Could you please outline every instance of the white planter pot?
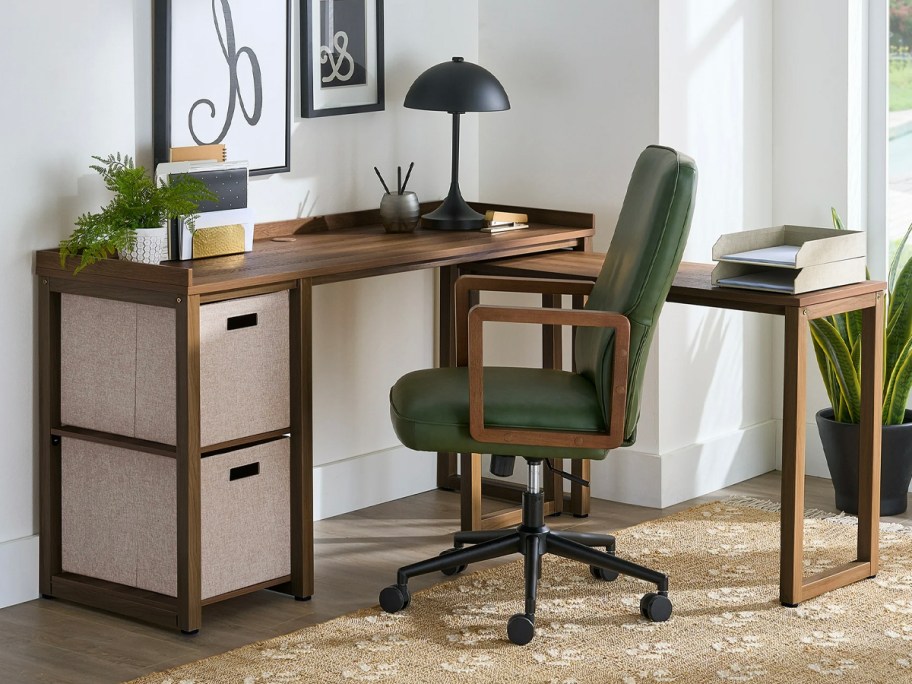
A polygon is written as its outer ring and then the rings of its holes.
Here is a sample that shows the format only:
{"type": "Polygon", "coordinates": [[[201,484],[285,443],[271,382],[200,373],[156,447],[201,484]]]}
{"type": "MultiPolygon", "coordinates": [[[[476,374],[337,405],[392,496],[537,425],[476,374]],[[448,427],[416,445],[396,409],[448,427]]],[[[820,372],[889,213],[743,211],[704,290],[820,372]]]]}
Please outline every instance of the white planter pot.
{"type": "Polygon", "coordinates": [[[135,262],[156,264],[168,259],[168,227],[163,227],[137,229],[137,238],[135,247],[131,250],[125,250],[119,254],[122,259],[135,262]]]}

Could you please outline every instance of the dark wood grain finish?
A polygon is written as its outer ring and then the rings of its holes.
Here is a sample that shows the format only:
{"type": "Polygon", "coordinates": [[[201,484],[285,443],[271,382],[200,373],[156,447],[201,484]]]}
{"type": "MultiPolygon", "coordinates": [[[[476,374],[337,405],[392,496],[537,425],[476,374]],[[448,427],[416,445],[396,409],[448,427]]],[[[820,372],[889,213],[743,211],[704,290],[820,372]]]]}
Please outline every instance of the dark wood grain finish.
{"type": "MultiPolygon", "coordinates": [[[[60,265],[57,250],[38,251],[36,271],[39,275],[93,285],[196,294],[224,292],[308,278],[318,284],[532,253],[548,250],[574,247],[593,234],[591,214],[530,210],[530,228],[494,235],[473,230],[465,232],[425,230],[404,234],[387,234],[378,222],[365,225],[357,222],[362,218],[372,216],[371,211],[323,217],[327,225],[339,223],[342,227],[297,234],[295,242],[275,242],[270,239],[255,240],[253,252],[214,258],[149,265],[109,259],[94,264],[77,275],[60,265]],[[535,223],[535,220],[564,219],[564,224],[535,223]]],[[[294,222],[281,222],[282,228],[265,228],[265,234],[294,229],[294,222]]]]}
{"type": "Polygon", "coordinates": [[[43,595],[50,595],[52,591],[51,577],[62,570],[61,553],[61,452],[59,440],[52,441],[51,430],[60,424],[60,294],[51,291],[48,280],[43,278],[39,281],[38,304],[38,350],[39,372],[38,387],[39,403],[38,420],[39,464],[39,529],[40,533],[39,590],[43,595]]]}
{"type": "MultiPolygon", "coordinates": [[[[542,326],[542,368],[561,370],[563,366],[562,328],[558,326],[542,326]]],[[[557,471],[563,470],[563,459],[552,459],[553,470],[546,471],[544,478],[544,501],[553,503],[553,514],[560,514],[563,510],[563,479],[557,471]]],[[[561,296],[544,294],[542,298],[542,308],[561,308],[561,296]]]]}
{"type": "Polygon", "coordinates": [[[630,321],[622,314],[592,310],[534,309],[524,307],[476,306],[469,313],[469,353],[468,357],[470,434],[477,441],[508,445],[512,444],[553,447],[614,449],[624,442],[624,426],[627,401],[627,384],[630,331],[630,321]],[[567,325],[613,328],[614,337],[611,385],[612,392],[611,411],[607,432],[575,432],[567,430],[547,430],[489,427],[484,421],[483,344],[483,322],[526,323],[560,326],[567,325]]]}
{"type": "MultiPolygon", "coordinates": [[[[438,269],[438,357],[437,361],[438,367],[452,367],[456,362],[455,342],[456,338],[455,326],[456,314],[454,292],[455,284],[460,274],[457,266],[446,266],[438,269]]],[[[452,481],[458,482],[457,454],[440,452],[437,459],[437,472],[436,481],[438,487],[446,489],[452,488],[452,481]]]]}
{"type": "Polygon", "coordinates": [[[291,483],[290,494],[291,576],[290,587],[291,593],[298,598],[312,597],[314,584],[313,569],[313,448],[312,401],[313,387],[312,333],[312,283],[308,280],[300,280],[290,294],[290,364],[291,430],[290,471],[291,483]]]}
{"type": "MultiPolygon", "coordinates": [[[[711,285],[712,264],[682,262],[675,277],[666,301],[712,307],[783,315],[787,307],[807,307],[883,291],[885,283],[878,281],[869,281],[795,295],[718,287],[711,285]]],[[[594,280],[598,275],[605,257],[604,253],[572,251],[500,260],[467,266],[469,272],[496,275],[510,275],[530,277],[577,278],[594,280]]]]}
{"type": "Polygon", "coordinates": [[[288,428],[278,429],[217,443],[201,447],[201,454],[205,456],[234,449],[241,446],[252,446],[256,444],[267,442],[283,436],[289,433],[292,428],[288,428]]]}
{"type": "Polygon", "coordinates": [[[212,605],[212,604],[238,597],[246,594],[266,589],[274,588],[289,583],[291,579],[291,575],[287,575],[282,577],[276,578],[214,596],[201,600],[202,606],[212,605]]]}
{"type": "Polygon", "coordinates": [[[71,573],[61,573],[53,577],[53,595],[58,598],[96,607],[136,618],[155,624],[173,628],[178,626],[177,599],[152,592],[94,578],[87,577],[71,573]]]}
{"type": "Polygon", "coordinates": [[[859,460],[859,501],[858,516],[859,522],[858,559],[870,563],[869,576],[877,575],[879,567],[878,554],[871,551],[879,548],[879,538],[881,462],[882,417],[883,345],[875,341],[881,340],[884,328],[884,299],[880,293],[875,293],[875,306],[863,309],[862,324],[861,412],[859,460]]]}
{"type": "Polygon", "coordinates": [[[50,434],[61,438],[68,437],[90,442],[171,458],[176,458],[177,452],[175,446],[90,429],[67,425],[56,428],[52,428],[50,434]]]}
{"type": "Polygon", "coordinates": [[[236,291],[224,292],[213,292],[200,295],[200,301],[201,305],[206,304],[234,299],[241,297],[249,297],[274,293],[294,289],[297,281],[280,281],[259,286],[246,288],[241,292],[236,291]]]}
{"type": "Polygon", "coordinates": [[[177,562],[178,626],[185,634],[198,631],[201,624],[201,502],[200,422],[200,359],[199,296],[192,295],[179,298],[176,314],[176,380],[177,470],[176,483],[177,519],[177,562]]]}

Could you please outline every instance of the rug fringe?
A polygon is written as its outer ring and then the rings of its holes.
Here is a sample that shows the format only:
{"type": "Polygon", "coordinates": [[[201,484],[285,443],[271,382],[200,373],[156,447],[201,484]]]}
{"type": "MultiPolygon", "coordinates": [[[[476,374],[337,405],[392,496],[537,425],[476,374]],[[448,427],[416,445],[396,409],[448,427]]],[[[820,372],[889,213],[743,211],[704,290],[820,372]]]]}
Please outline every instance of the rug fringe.
{"type": "MultiPolygon", "coordinates": [[[[778,513],[782,510],[780,502],[755,498],[747,496],[732,496],[722,500],[726,503],[774,513],[778,513]]],[[[835,513],[818,509],[806,509],[804,515],[805,519],[823,520],[837,524],[852,525],[858,525],[857,516],[849,515],[844,512],[835,513]]],[[[900,523],[880,521],[881,530],[912,534],[912,527],[900,523]]]]}

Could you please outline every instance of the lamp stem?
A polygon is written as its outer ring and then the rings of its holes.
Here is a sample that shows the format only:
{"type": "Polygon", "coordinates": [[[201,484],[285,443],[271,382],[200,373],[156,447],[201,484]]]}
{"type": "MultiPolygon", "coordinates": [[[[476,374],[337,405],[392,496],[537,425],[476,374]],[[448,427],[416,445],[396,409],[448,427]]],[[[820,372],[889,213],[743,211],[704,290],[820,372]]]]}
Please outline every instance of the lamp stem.
{"type": "Polygon", "coordinates": [[[452,112],[452,159],[451,182],[451,193],[454,187],[458,189],[459,165],[460,124],[460,118],[461,112],[452,112]]]}
{"type": "Polygon", "coordinates": [[[485,225],[484,215],[477,212],[470,207],[462,197],[458,182],[459,162],[460,112],[449,112],[453,115],[452,138],[452,162],[451,183],[448,194],[441,205],[433,211],[422,216],[422,228],[436,228],[448,230],[477,230],[485,225]]]}

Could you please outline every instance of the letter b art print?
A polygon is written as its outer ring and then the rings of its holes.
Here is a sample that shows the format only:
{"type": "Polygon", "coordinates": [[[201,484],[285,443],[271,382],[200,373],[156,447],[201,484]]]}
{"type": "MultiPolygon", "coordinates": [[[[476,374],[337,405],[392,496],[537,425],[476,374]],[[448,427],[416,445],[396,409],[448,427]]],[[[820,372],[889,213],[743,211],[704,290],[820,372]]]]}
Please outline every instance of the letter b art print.
{"type": "Polygon", "coordinates": [[[229,160],[246,160],[252,175],[289,171],[290,77],[290,22],[291,0],[155,0],[154,101],[154,154],[156,163],[170,161],[170,147],[223,143],[229,160]]]}

